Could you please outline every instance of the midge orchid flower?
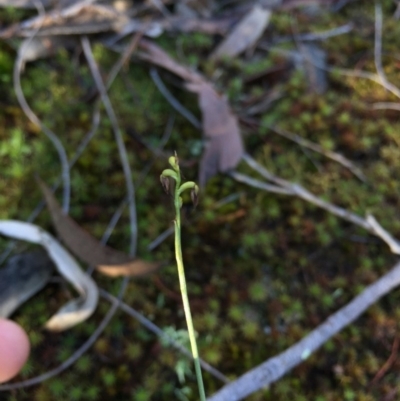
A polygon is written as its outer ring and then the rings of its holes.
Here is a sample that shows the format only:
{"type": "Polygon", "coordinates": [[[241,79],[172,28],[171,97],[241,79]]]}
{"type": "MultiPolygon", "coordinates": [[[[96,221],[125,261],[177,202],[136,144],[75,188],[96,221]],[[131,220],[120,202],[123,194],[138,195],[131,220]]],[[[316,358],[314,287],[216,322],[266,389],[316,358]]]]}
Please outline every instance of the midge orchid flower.
{"type": "Polygon", "coordinates": [[[191,191],[191,198],[195,207],[198,203],[198,198],[199,188],[193,181],[189,181],[181,185],[181,179],[179,165],[179,161],[177,155],[169,157],[169,164],[172,166],[173,170],[169,169],[165,169],[160,176],[160,180],[164,190],[168,195],[170,192],[170,179],[174,179],[176,182],[176,187],[177,193],[179,197],[180,207],[182,206],[182,200],[180,196],[184,191],[190,189],[191,191]]]}
{"type": "Polygon", "coordinates": [[[192,201],[196,207],[198,200],[199,188],[194,182],[190,181],[181,184],[181,178],[179,164],[179,160],[175,152],[175,156],[169,157],[169,163],[173,169],[167,169],[162,172],[160,179],[162,185],[165,191],[169,194],[171,190],[171,180],[175,180],[174,197],[174,202],[176,217],[174,222],[175,228],[175,254],[176,258],[181,292],[188,331],[195,368],[200,397],[200,401],[205,401],[206,399],[196,340],[189,302],[187,293],[187,289],[181,247],[181,221],[180,210],[182,206],[182,201],[181,194],[186,190],[190,190],[192,201]]]}

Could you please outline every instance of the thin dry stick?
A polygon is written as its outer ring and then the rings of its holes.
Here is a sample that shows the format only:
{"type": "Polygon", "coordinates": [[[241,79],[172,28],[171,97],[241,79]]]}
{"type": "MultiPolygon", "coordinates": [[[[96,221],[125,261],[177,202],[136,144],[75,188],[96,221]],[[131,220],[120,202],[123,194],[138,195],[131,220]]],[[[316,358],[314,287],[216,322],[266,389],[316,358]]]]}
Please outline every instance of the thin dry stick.
{"type": "MultiPolygon", "coordinates": [[[[375,37],[374,58],[376,70],[379,77],[383,86],[391,85],[388,80],[382,66],[382,29],[383,21],[381,3],[375,3],[375,37]]],[[[387,109],[400,110],[400,106],[398,103],[378,102],[373,105],[373,109],[387,109]]],[[[397,97],[400,97],[400,92],[398,89],[397,94],[395,93],[397,97]]]]}
{"type": "Polygon", "coordinates": [[[168,89],[160,77],[156,69],[153,66],[150,70],[150,76],[160,92],[172,107],[184,117],[196,128],[200,130],[202,126],[201,122],[186,108],[176,99],[168,89]]]}
{"type": "MultiPolygon", "coordinates": [[[[64,362],[56,368],[41,375],[23,382],[17,383],[10,385],[0,386],[0,390],[9,390],[34,385],[58,374],[69,367],[79,359],[93,344],[101,334],[117,310],[128,282],[128,279],[124,279],[119,295],[116,301],[112,306],[103,320],[95,331],[85,343],[81,347],[64,362]]],[[[86,139],[83,142],[79,148],[75,158],[71,162],[69,168],[74,164],[79,157],[94,134],[98,126],[100,114],[98,104],[97,104],[93,119],[93,128],[86,139]]],[[[109,78],[107,84],[107,88],[110,87],[118,72],[127,56],[125,53],[121,58],[120,62],[116,65],[112,71],[113,73],[109,78]]],[[[136,243],[136,237],[131,239],[131,254],[135,253],[136,243]]],[[[105,236],[103,238],[103,242],[107,242],[108,237],[111,233],[111,230],[106,230],[105,236]]],[[[129,202],[130,198],[128,190],[128,202],[131,206],[133,202],[129,202]]],[[[116,224],[118,218],[112,220],[112,223],[116,224]]],[[[104,91],[98,90],[103,96],[105,91],[104,91]]],[[[117,121],[114,117],[114,123],[117,121]]]]}
{"type": "Polygon", "coordinates": [[[67,154],[60,140],[50,129],[46,127],[31,109],[27,102],[21,87],[21,71],[23,70],[24,54],[29,45],[40,29],[44,16],[45,12],[42,5],[38,6],[39,18],[41,18],[41,22],[37,28],[32,33],[29,38],[23,41],[20,47],[14,66],[13,74],[14,88],[18,100],[22,109],[31,122],[36,125],[39,126],[44,133],[53,144],[57,151],[60,160],[62,173],[63,187],[63,196],[62,205],[64,213],[68,213],[70,198],[70,178],[67,154]]]}
{"type": "Polygon", "coordinates": [[[375,29],[374,52],[374,60],[377,74],[366,75],[365,77],[372,80],[377,83],[382,85],[386,89],[396,96],[396,97],[400,98],[400,90],[396,86],[389,82],[384,72],[382,64],[382,27],[383,23],[381,3],[375,2],[375,29]]]}
{"type": "Polygon", "coordinates": [[[107,83],[106,85],[108,90],[122,68],[129,60],[137,48],[139,42],[143,35],[142,32],[138,32],[133,35],[131,40],[129,44],[128,44],[123,52],[121,52],[121,57],[112,68],[108,76],[107,83]]]}
{"type": "Polygon", "coordinates": [[[382,9],[380,4],[376,2],[375,5],[375,33],[374,58],[375,66],[377,73],[380,78],[382,85],[385,86],[389,83],[383,69],[382,62],[382,26],[383,24],[382,9]]]}
{"type": "Polygon", "coordinates": [[[375,29],[374,52],[374,57],[375,65],[377,72],[376,74],[370,73],[363,71],[353,71],[344,69],[332,68],[326,69],[331,72],[337,72],[344,75],[359,77],[363,77],[371,80],[381,85],[386,89],[400,99],[400,90],[396,86],[389,82],[383,70],[381,57],[382,41],[382,11],[380,3],[375,3],[375,29]]]}
{"type": "MultiPolygon", "coordinates": [[[[296,35],[296,39],[302,41],[312,41],[325,40],[329,38],[348,33],[352,31],[354,27],[354,23],[347,23],[347,24],[328,30],[319,32],[298,34],[296,35]]],[[[284,41],[293,39],[292,35],[287,37],[281,38],[277,40],[277,43],[284,41]]]]}
{"type": "Polygon", "coordinates": [[[348,169],[362,181],[366,183],[366,178],[360,169],[352,162],[346,158],[342,155],[325,149],[321,146],[310,141],[300,136],[287,131],[275,126],[269,125],[263,125],[274,132],[304,147],[308,148],[325,156],[337,162],[342,165],[348,169]]]}
{"type": "Polygon", "coordinates": [[[399,103],[387,102],[378,102],[373,104],[373,108],[376,109],[388,109],[400,111],[400,105],[399,103]]]}
{"type": "Polygon", "coordinates": [[[258,180],[236,171],[232,171],[227,174],[237,181],[269,192],[284,194],[289,195],[294,195],[294,192],[292,190],[269,184],[266,183],[258,180]]]}
{"type": "MultiPolygon", "coordinates": [[[[369,216],[366,218],[362,218],[356,214],[348,211],[345,209],[332,204],[321,199],[310,192],[300,185],[292,183],[274,175],[261,165],[248,154],[244,154],[242,158],[246,163],[266,179],[273,182],[301,198],[341,218],[359,226],[379,237],[388,244],[392,252],[396,254],[400,254],[400,242],[390,235],[387,231],[382,228],[373,216],[369,216]]],[[[259,188],[261,187],[248,180],[248,184],[259,188]]],[[[266,190],[266,188],[260,188],[266,190]]]]}
{"type": "Polygon", "coordinates": [[[375,235],[379,236],[382,240],[388,244],[393,254],[400,254],[400,242],[398,241],[388,232],[381,226],[375,218],[375,217],[369,214],[366,219],[366,220],[370,225],[375,235]]]}
{"type": "Polygon", "coordinates": [[[86,36],[81,38],[82,46],[97,87],[101,96],[101,98],[112,126],[117,144],[125,177],[128,199],[128,204],[130,220],[131,235],[130,252],[131,256],[134,256],[136,252],[137,232],[137,223],[135,199],[135,194],[131,170],[127,153],[118,124],[117,119],[107,93],[96,63],[93,57],[89,40],[86,36]]]}
{"type": "Polygon", "coordinates": [[[243,156],[243,160],[252,168],[256,171],[267,180],[275,183],[280,186],[289,190],[292,192],[291,183],[275,175],[270,172],[264,167],[254,160],[249,154],[245,153],[243,156]]]}
{"type": "Polygon", "coordinates": [[[399,345],[399,338],[396,334],[396,336],[393,342],[391,353],[389,357],[382,367],[381,367],[372,380],[370,384],[370,386],[372,386],[376,384],[386,373],[390,368],[397,358],[398,351],[399,345]]]}
{"type": "MultiPolygon", "coordinates": [[[[372,73],[365,71],[345,69],[337,67],[332,67],[321,64],[312,59],[308,58],[307,55],[304,55],[307,59],[308,62],[312,64],[316,67],[331,73],[337,73],[341,75],[352,77],[368,79],[382,86],[397,97],[400,98],[400,90],[394,85],[387,80],[385,75],[383,74],[384,79],[382,79],[382,75],[383,69],[379,69],[379,73],[372,73]]],[[[379,24],[379,19],[375,24],[375,65],[379,65],[379,58],[377,64],[376,60],[376,56],[380,57],[381,41],[381,34],[382,24],[379,24]]],[[[262,46],[269,51],[275,52],[286,55],[291,53],[281,49],[268,46],[262,46]]],[[[378,5],[378,10],[381,5],[378,5]]],[[[383,108],[382,106],[378,108],[383,108]]]]}
{"type": "Polygon", "coordinates": [[[397,263],[390,271],[375,282],[367,287],[364,291],[345,306],[332,315],[323,323],[297,343],[290,347],[280,354],[264,362],[260,365],[247,372],[236,380],[225,386],[212,396],[208,398],[208,401],[238,401],[263,388],[278,380],[295,367],[304,361],[332,337],[354,321],[372,305],[400,284],[400,263],[397,263]]]}

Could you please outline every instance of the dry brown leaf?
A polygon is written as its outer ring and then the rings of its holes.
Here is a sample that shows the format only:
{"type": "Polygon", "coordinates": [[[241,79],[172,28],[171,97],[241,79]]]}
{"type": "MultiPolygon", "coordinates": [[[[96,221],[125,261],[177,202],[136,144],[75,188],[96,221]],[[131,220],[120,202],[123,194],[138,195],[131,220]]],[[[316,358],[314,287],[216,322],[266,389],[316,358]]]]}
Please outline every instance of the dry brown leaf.
{"type": "Polygon", "coordinates": [[[172,72],[180,77],[184,80],[190,82],[197,83],[206,82],[199,74],[187,67],[181,65],[170,57],[167,53],[158,46],[150,41],[145,39],[141,39],[139,45],[141,49],[145,50],[145,53],[141,53],[140,56],[142,59],[159,66],[172,72]]]}
{"type": "Polygon", "coordinates": [[[215,50],[210,57],[210,59],[219,59],[226,56],[231,57],[236,56],[255,44],[262,34],[267,26],[271,15],[271,11],[263,8],[258,5],[256,5],[248,12],[232,31],[220,44],[215,50]]]}
{"type": "Polygon", "coordinates": [[[5,38],[13,37],[17,36],[22,37],[60,35],[96,34],[97,33],[113,31],[114,32],[120,32],[130,23],[130,18],[123,14],[118,12],[114,8],[96,4],[87,4],[79,3],[70,4],[65,8],[52,10],[45,14],[33,17],[18,24],[13,25],[0,32],[0,37],[5,38]]]}
{"type": "Polygon", "coordinates": [[[200,164],[199,182],[202,187],[206,184],[207,180],[213,177],[219,172],[226,172],[236,167],[242,157],[244,150],[242,141],[236,116],[232,113],[226,98],[218,94],[209,83],[203,82],[200,84],[188,84],[187,88],[199,94],[199,105],[202,112],[202,123],[204,136],[209,140],[206,145],[200,164]]]}
{"type": "Polygon", "coordinates": [[[298,66],[304,70],[308,81],[308,85],[311,90],[317,94],[321,94],[325,93],[328,88],[327,70],[326,63],[327,56],[325,51],[316,45],[312,43],[304,43],[299,46],[301,62],[298,66]]]}
{"type": "Polygon", "coordinates": [[[103,265],[97,265],[96,270],[103,274],[111,277],[130,276],[140,276],[149,274],[159,269],[162,263],[154,262],[149,262],[137,259],[129,263],[111,266],[103,265]]]}
{"type": "Polygon", "coordinates": [[[230,132],[233,132],[238,129],[236,117],[232,114],[226,98],[218,94],[212,86],[212,85],[206,82],[203,82],[199,84],[188,84],[186,87],[190,90],[198,94],[199,98],[199,105],[202,112],[202,122],[204,133],[207,138],[211,138],[220,135],[224,135],[230,132]]]}
{"type": "Polygon", "coordinates": [[[100,272],[109,276],[118,276],[125,275],[134,276],[148,274],[152,272],[160,267],[160,263],[148,262],[138,259],[133,259],[124,253],[102,244],[79,226],[73,219],[64,214],[62,210],[51,191],[41,179],[36,178],[42,191],[56,230],[62,240],[77,257],[89,264],[97,267],[100,272]],[[112,273],[113,268],[117,270],[112,273]]]}
{"type": "Polygon", "coordinates": [[[58,203],[50,190],[42,180],[37,179],[50,212],[56,231],[63,241],[75,255],[87,263],[93,265],[111,265],[125,263],[131,260],[126,254],[103,245],[82,228],[71,218],[64,214],[58,203]]]}
{"type": "Polygon", "coordinates": [[[199,100],[199,104],[202,114],[202,123],[203,133],[207,141],[205,149],[200,164],[199,180],[200,186],[204,186],[208,180],[214,176],[219,172],[226,172],[236,167],[242,157],[244,150],[239,127],[236,116],[232,112],[226,97],[219,95],[213,87],[211,83],[207,82],[201,75],[179,64],[166,53],[153,43],[142,39],[140,45],[142,49],[146,50],[146,54],[141,57],[174,73],[179,76],[187,82],[186,87],[190,90],[198,94],[199,100]]]}

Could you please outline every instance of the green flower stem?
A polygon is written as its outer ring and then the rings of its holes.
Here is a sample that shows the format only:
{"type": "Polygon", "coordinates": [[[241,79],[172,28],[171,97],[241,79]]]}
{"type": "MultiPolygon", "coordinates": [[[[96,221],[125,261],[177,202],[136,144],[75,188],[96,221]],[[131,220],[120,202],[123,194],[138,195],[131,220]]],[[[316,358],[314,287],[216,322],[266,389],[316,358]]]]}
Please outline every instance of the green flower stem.
{"type": "Polygon", "coordinates": [[[194,362],[199,391],[201,401],[206,401],[206,399],[204,387],[197,346],[189,302],[182,255],[181,244],[181,218],[180,211],[181,207],[180,188],[180,181],[181,183],[179,167],[176,169],[177,175],[175,190],[174,202],[176,214],[175,225],[175,250],[181,294],[182,294],[183,305],[188,329],[188,331],[194,362]]]}

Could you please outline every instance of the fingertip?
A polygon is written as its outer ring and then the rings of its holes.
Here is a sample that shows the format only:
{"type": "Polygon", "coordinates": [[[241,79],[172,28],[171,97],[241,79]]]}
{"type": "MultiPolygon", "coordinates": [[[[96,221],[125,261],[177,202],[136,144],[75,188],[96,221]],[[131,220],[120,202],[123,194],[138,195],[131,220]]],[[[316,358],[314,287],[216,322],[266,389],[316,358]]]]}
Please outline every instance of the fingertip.
{"type": "Polygon", "coordinates": [[[0,318],[0,383],[10,380],[18,374],[28,359],[30,351],[30,344],[28,336],[24,329],[15,322],[7,319],[0,318]]]}

